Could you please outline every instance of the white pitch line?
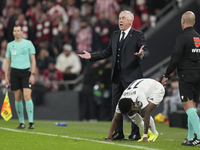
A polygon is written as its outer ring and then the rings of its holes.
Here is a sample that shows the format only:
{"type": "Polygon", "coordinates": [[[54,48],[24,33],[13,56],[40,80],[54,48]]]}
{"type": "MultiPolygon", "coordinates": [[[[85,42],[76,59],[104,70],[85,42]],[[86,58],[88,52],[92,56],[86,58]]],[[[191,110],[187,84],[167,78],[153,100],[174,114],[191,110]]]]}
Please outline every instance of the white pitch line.
{"type": "Polygon", "coordinates": [[[50,134],[38,132],[31,132],[19,130],[17,130],[9,128],[0,127],[0,129],[5,130],[16,132],[26,133],[35,134],[41,135],[52,136],[56,137],[57,136],[59,137],[72,139],[81,140],[94,142],[106,144],[116,145],[121,146],[135,148],[146,150],[160,150],[162,149],[157,149],[151,148],[140,146],[128,145],[124,144],[120,144],[113,142],[100,141],[98,140],[87,139],[75,137],[66,136],[53,134],[50,134]]]}

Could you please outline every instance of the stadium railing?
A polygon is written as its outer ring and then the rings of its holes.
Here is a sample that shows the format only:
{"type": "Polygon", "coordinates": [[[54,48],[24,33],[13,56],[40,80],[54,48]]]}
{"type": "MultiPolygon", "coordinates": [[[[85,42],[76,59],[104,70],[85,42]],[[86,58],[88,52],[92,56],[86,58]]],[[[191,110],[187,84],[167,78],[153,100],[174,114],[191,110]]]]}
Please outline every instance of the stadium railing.
{"type": "Polygon", "coordinates": [[[142,26],[141,25],[140,30],[144,32],[146,31],[151,27],[155,27],[157,22],[159,21],[161,17],[162,17],[168,12],[173,9],[178,9],[176,8],[182,7],[183,3],[185,0],[173,0],[168,4],[158,13],[154,16],[151,16],[148,22],[142,26]]]}

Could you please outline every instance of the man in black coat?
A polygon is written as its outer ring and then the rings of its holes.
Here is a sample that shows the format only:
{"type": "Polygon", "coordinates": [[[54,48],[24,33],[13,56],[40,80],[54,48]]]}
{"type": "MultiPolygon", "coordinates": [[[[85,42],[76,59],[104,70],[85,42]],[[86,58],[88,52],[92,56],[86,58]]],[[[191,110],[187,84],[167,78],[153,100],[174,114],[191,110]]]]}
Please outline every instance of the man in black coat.
{"type": "MultiPolygon", "coordinates": [[[[113,84],[112,87],[112,113],[114,114],[116,106],[123,92],[128,86],[131,82],[135,80],[143,77],[141,66],[141,60],[149,56],[149,52],[145,41],[144,34],[140,31],[135,30],[131,27],[134,19],[133,14],[129,11],[125,10],[120,12],[119,17],[119,21],[118,23],[120,30],[114,31],[112,35],[107,48],[99,52],[91,53],[84,51],[84,54],[79,54],[80,57],[84,59],[90,59],[91,62],[107,58],[112,55],[112,65],[111,80],[113,84]]],[[[120,140],[124,139],[123,126],[123,119],[122,116],[119,122],[112,137],[112,140],[120,140]]],[[[139,128],[132,122],[132,132],[128,139],[129,140],[136,140],[140,139],[139,128]]]]}
{"type": "Polygon", "coordinates": [[[200,134],[199,117],[197,113],[196,106],[197,103],[199,103],[200,89],[200,50],[200,37],[199,33],[197,33],[193,27],[195,23],[195,14],[191,11],[187,11],[182,15],[181,20],[181,26],[183,31],[182,34],[177,37],[176,42],[174,49],[174,51],[172,54],[171,59],[164,75],[163,76],[162,83],[165,87],[168,80],[170,74],[176,69],[177,69],[179,80],[179,87],[180,97],[187,115],[188,131],[188,135],[184,142],[183,141],[182,145],[189,146],[199,146],[200,144],[200,134]],[[195,134],[196,134],[195,138],[193,138],[194,133],[195,134]]]}

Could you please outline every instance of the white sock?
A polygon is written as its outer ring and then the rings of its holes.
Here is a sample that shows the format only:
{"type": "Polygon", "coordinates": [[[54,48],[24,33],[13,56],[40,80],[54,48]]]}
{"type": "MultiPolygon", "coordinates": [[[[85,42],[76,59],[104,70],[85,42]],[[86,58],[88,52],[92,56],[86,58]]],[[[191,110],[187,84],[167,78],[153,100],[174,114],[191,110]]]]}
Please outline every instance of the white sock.
{"type": "Polygon", "coordinates": [[[127,116],[139,127],[140,131],[141,129],[144,133],[144,122],[141,116],[137,113],[131,116],[127,116]]]}
{"type": "Polygon", "coordinates": [[[153,134],[158,134],[157,130],[156,129],[154,119],[153,120],[152,116],[150,116],[150,123],[149,127],[150,125],[150,130],[151,130],[153,134]]]}

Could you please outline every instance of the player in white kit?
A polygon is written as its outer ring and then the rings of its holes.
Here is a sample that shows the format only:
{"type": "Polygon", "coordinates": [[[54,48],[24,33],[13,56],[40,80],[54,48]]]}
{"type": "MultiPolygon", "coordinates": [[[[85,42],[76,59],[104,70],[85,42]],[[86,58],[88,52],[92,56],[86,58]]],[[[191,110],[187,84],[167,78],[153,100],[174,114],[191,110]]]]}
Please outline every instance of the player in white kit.
{"type": "Polygon", "coordinates": [[[127,114],[130,119],[144,132],[143,136],[139,141],[147,142],[149,141],[153,142],[157,139],[158,135],[153,118],[150,116],[150,112],[156,107],[158,106],[163,99],[165,92],[165,90],[161,83],[160,83],[155,80],[147,78],[142,78],[144,79],[138,79],[133,82],[126,88],[121,97],[116,108],[115,114],[110,127],[109,132],[108,138],[104,139],[107,140],[112,140],[112,136],[113,132],[115,129],[118,121],[122,114],[127,114]],[[139,111],[140,109],[141,111],[141,117],[139,113],[139,111]]]}

